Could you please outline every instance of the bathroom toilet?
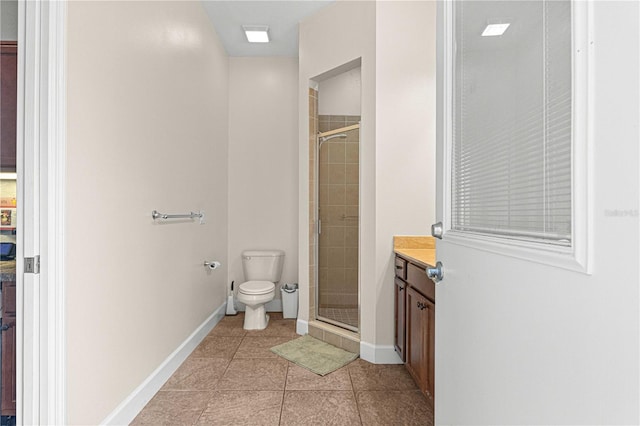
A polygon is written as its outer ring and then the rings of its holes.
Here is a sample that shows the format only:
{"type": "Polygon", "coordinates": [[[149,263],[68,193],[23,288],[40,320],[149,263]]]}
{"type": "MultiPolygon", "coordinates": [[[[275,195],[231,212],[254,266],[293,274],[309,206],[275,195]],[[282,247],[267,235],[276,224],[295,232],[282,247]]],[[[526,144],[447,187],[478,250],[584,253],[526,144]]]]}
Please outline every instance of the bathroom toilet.
{"type": "Polygon", "coordinates": [[[280,250],[264,250],[262,251],[253,250],[242,252],[242,260],[244,275],[247,281],[239,285],[237,300],[245,305],[244,329],[249,330],[260,330],[266,328],[268,323],[269,318],[266,313],[265,304],[274,299],[275,295],[275,284],[280,281],[284,258],[284,252],[280,250]]]}

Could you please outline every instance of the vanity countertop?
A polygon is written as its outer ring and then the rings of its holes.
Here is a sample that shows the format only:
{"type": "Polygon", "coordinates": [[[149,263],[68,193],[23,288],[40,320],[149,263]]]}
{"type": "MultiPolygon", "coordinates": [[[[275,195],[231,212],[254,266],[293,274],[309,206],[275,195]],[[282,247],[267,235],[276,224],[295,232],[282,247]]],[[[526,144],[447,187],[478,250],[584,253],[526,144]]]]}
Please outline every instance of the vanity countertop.
{"type": "Polygon", "coordinates": [[[425,268],[434,266],[436,262],[436,257],[435,238],[430,236],[394,236],[394,252],[405,259],[416,263],[425,268]]]}

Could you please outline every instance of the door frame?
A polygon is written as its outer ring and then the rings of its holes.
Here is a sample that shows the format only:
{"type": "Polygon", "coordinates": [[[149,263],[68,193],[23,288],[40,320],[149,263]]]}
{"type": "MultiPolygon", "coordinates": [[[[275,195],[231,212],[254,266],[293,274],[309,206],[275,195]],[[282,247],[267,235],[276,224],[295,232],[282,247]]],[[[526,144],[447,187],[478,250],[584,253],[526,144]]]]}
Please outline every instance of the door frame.
{"type": "Polygon", "coordinates": [[[66,67],[66,1],[52,2],[38,0],[18,3],[18,101],[17,152],[18,198],[23,208],[18,208],[17,299],[17,397],[16,406],[18,424],[66,424],[66,418],[65,278],[65,237],[66,67]],[[24,274],[24,258],[41,255],[41,274],[24,274]]]}

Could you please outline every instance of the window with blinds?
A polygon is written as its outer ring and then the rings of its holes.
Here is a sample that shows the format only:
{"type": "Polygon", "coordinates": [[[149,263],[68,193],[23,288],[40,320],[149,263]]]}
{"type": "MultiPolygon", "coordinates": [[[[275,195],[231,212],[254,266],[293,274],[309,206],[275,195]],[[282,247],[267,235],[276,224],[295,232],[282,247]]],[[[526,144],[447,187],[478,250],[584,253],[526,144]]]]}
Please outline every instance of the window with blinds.
{"type": "Polygon", "coordinates": [[[548,1],[454,1],[454,36],[455,42],[453,95],[452,230],[567,246],[572,246],[572,103],[571,1],[552,0],[548,1]],[[509,24],[502,35],[482,36],[486,26],[494,24],[509,24]]]}

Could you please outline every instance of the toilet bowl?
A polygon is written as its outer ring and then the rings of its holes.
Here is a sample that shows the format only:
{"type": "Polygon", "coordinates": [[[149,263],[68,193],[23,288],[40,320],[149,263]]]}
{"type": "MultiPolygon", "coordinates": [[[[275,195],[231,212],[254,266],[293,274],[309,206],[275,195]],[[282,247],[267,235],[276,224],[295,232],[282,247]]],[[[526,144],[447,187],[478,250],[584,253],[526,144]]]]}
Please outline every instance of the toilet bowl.
{"type": "Polygon", "coordinates": [[[247,330],[260,330],[267,327],[269,318],[266,312],[265,304],[273,300],[275,296],[275,283],[279,282],[281,277],[284,258],[284,252],[280,250],[267,250],[255,251],[243,251],[242,258],[243,269],[246,281],[239,286],[237,300],[245,305],[245,315],[243,328],[247,330]]]}
{"type": "Polygon", "coordinates": [[[238,295],[238,301],[242,302],[245,306],[245,312],[244,329],[251,330],[260,330],[266,328],[270,317],[266,313],[265,304],[274,299],[275,295],[275,283],[267,281],[249,281],[240,285],[238,295]]]}

